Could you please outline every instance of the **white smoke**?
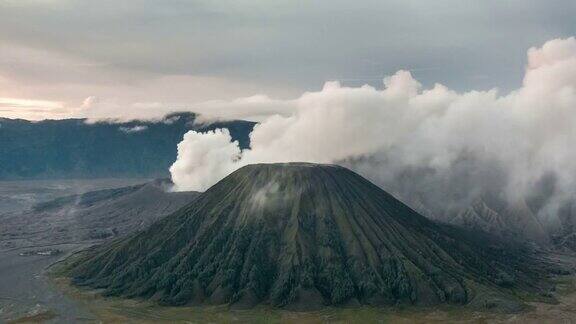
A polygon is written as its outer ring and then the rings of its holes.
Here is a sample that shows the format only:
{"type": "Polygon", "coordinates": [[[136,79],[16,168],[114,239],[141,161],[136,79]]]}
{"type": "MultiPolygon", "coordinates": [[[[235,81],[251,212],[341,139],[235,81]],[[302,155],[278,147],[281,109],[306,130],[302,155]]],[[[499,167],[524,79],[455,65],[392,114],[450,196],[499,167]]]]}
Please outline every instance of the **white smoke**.
{"type": "MultiPolygon", "coordinates": [[[[576,38],[550,40],[540,48],[531,48],[528,52],[528,62],[522,86],[509,94],[501,95],[495,90],[458,93],[439,84],[427,90],[405,70],[384,79],[383,90],[366,85],[358,88],[344,87],[336,82],[328,82],[321,91],[305,93],[299,98],[287,101],[269,100],[271,106],[264,109],[265,101],[259,101],[259,111],[273,111],[275,107],[281,107],[278,114],[266,118],[250,133],[251,149],[242,152],[225,131],[202,134],[190,132],[179,145],[178,159],[171,169],[173,179],[179,189],[204,190],[232,171],[244,165],[259,162],[282,162],[299,161],[342,164],[358,171],[387,189],[404,196],[425,195],[424,200],[431,201],[436,197],[457,202],[488,190],[502,192],[510,198],[529,196],[546,184],[550,199],[543,208],[553,211],[563,202],[574,198],[576,188],[576,46],[576,38]]],[[[231,109],[232,117],[241,118],[238,110],[231,109]]],[[[218,111],[224,119],[228,117],[226,108],[218,111]]]]}
{"type": "Polygon", "coordinates": [[[233,142],[228,129],[217,129],[217,130],[201,133],[190,131],[184,135],[183,141],[178,144],[178,160],[171,166],[170,170],[174,184],[175,190],[204,190],[211,186],[237,168],[237,160],[240,156],[240,150],[237,142],[233,142]]]}

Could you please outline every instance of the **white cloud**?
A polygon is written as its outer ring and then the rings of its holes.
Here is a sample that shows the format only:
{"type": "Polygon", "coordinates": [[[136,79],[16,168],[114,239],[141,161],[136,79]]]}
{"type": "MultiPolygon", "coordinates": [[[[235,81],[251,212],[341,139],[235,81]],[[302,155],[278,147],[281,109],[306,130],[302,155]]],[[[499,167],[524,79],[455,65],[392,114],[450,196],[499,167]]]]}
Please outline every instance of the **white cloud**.
{"type": "Polygon", "coordinates": [[[66,113],[65,104],[61,102],[56,101],[32,99],[20,98],[0,97],[0,116],[11,118],[27,118],[35,116],[39,114],[54,114],[54,115],[66,113]]]}
{"type": "Polygon", "coordinates": [[[138,125],[131,127],[123,126],[119,127],[119,130],[123,132],[128,134],[141,132],[144,131],[148,129],[148,126],[144,125],[138,125]]]}
{"type": "Polygon", "coordinates": [[[43,109],[59,109],[63,108],[63,103],[54,101],[42,100],[25,99],[17,98],[10,98],[0,97],[0,107],[7,108],[21,108],[28,109],[26,108],[43,109]]]}
{"type": "Polygon", "coordinates": [[[158,74],[145,71],[136,71],[119,68],[105,62],[89,60],[52,50],[32,48],[0,41],[0,97],[22,101],[36,102],[36,106],[2,106],[0,117],[35,119],[87,118],[92,121],[105,120],[115,120],[124,121],[138,119],[147,119],[158,120],[168,113],[180,111],[201,111],[212,117],[212,111],[218,112],[221,107],[234,105],[241,110],[253,109],[258,116],[259,106],[269,109],[266,97],[251,95],[266,90],[275,92],[274,88],[260,86],[252,82],[202,75],[190,75],[158,74]]]}

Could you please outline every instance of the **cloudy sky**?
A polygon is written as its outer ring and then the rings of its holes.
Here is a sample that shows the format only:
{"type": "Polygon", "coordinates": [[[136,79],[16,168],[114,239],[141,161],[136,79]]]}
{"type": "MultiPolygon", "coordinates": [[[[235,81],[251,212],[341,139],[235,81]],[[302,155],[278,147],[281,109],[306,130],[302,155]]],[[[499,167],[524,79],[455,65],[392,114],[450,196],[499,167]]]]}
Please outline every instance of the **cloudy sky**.
{"type": "Polygon", "coordinates": [[[527,49],[555,38],[565,38],[575,34],[576,1],[570,0],[475,0],[450,0],[424,1],[402,0],[374,1],[256,1],[236,0],[232,1],[134,0],[119,1],[33,0],[0,0],[0,116],[34,119],[86,116],[98,117],[147,116],[169,109],[192,109],[210,102],[226,101],[263,94],[279,100],[297,98],[306,91],[319,91],[326,81],[337,80],[347,86],[371,85],[381,88],[383,78],[401,69],[407,70],[426,87],[439,82],[457,91],[497,89],[504,93],[520,86],[524,75],[527,49]]]}

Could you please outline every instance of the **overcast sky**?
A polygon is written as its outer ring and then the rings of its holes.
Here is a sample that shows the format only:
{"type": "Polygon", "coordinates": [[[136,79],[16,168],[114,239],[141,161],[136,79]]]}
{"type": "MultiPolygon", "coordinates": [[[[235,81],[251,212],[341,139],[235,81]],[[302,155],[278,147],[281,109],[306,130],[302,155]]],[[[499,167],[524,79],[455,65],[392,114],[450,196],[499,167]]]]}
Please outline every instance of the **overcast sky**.
{"type": "Polygon", "coordinates": [[[98,1],[50,0],[0,0],[0,116],[36,119],[81,116],[97,105],[108,107],[111,116],[119,110],[151,111],[169,106],[193,108],[195,104],[211,100],[228,100],[260,94],[282,99],[298,97],[302,92],[321,89],[325,81],[338,80],[345,85],[358,86],[366,83],[382,88],[382,78],[401,69],[409,70],[425,87],[439,82],[459,91],[499,88],[503,93],[520,86],[526,63],[526,51],[551,39],[576,35],[576,0],[524,0],[348,1],[333,0],[319,1],[264,1],[102,0],[98,1]]]}

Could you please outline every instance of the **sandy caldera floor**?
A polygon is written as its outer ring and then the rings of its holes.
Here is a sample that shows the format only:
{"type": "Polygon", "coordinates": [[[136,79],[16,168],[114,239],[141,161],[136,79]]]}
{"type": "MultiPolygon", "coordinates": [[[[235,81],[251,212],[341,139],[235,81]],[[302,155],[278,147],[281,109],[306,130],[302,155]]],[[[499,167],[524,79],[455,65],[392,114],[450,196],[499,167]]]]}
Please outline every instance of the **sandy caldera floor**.
{"type": "Polygon", "coordinates": [[[35,250],[33,249],[17,249],[5,251],[0,251],[0,323],[23,323],[30,322],[75,323],[81,319],[94,318],[77,303],[57,289],[54,284],[46,275],[45,269],[51,264],[75,251],[86,247],[86,245],[78,244],[60,244],[51,246],[51,248],[61,250],[61,254],[51,256],[43,255],[21,255],[22,251],[35,250]]]}

